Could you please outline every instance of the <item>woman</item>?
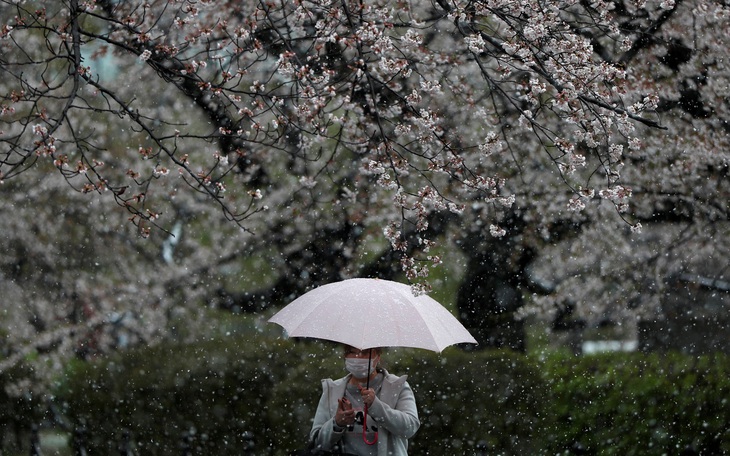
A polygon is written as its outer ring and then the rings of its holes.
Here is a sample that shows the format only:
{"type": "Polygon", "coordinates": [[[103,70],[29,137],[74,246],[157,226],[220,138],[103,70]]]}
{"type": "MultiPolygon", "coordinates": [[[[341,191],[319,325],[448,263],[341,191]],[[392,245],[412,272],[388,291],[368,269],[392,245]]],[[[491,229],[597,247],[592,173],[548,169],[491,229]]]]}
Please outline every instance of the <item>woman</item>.
{"type": "Polygon", "coordinates": [[[349,373],[344,377],[337,380],[326,379],[322,381],[323,391],[315,416],[310,436],[315,443],[315,447],[330,451],[338,447],[342,452],[360,456],[407,456],[408,439],[414,435],[420,426],[414,395],[404,376],[400,377],[389,373],[379,366],[382,350],[378,348],[360,350],[346,345],[344,351],[345,368],[349,373]]]}

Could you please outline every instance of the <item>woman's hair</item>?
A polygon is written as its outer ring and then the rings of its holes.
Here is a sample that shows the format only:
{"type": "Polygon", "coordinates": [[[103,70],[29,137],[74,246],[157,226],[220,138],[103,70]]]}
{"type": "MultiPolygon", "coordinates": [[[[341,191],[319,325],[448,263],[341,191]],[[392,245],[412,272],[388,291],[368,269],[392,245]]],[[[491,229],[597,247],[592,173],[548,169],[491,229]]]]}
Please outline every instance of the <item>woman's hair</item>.
{"type": "MultiPolygon", "coordinates": [[[[362,350],[361,350],[355,347],[348,345],[344,344],[346,345],[343,345],[343,356],[345,356],[351,352],[357,351],[361,352],[366,350],[368,349],[362,350]]],[[[382,347],[374,347],[370,349],[373,354],[376,355],[380,356],[381,355],[383,351],[382,347]]]]}

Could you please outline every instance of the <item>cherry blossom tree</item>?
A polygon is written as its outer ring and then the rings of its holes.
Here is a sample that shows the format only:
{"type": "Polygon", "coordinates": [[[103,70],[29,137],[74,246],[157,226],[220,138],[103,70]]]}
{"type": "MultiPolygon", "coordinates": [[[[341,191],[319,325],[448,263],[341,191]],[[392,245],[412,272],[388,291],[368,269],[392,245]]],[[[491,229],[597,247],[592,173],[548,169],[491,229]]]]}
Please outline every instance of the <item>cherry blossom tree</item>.
{"type": "MultiPolygon", "coordinates": [[[[509,146],[541,147],[546,163],[555,168],[572,192],[571,207],[583,207],[582,199],[598,190],[621,208],[627,192],[616,182],[623,143],[635,148],[639,141],[631,136],[635,122],[656,125],[641,114],[656,107],[657,98],[632,99],[628,74],[618,65],[595,58],[590,41],[569,29],[567,19],[589,13],[570,5],[539,8],[527,19],[514,15],[509,6],[476,3],[379,5],[356,2],[317,2],[275,6],[265,2],[242,5],[231,2],[73,2],[12,2],[15,15],[4,27],[6,86],[3,179],[11,179],[32,166],[51,166],[80,192],[110,192],[144,234],[156,225],[164,228],[164,199],[183,184],[217,203],[225,216],[246,230],[255,230],[250,216],[268,207],[260,203],[263,189],[268,201],[279,204],[293,198],[276,199],[276,187],[315,190],[320,180],[340,183],[340,197],[357,198],[357,186],[365,186],[385,207],[381,212],[389,241],[401,251],[410,243],[421,242],[425,251],[430,243],[416,234],[426,228],[428,214],[435,210],[462,211],[466,198],[483,202],[487,214],[512,205],[515,196],[505,191],[506,173],[497,173],[500,163],[512,163],[509,146]],[[591,147],[599,167],[587,166],[589,176],[598,170],[606,179],[591,186],[576,185],[587,177],[569,177],[586,164],[589,155],[575,146],[581,140],[591,147]],[[135,96],[137,77],[146,83],[153,77],[166,82],[154,98],[135,96]],[[125,133],[122,144],[97,141],[102,126],[125,133]],[[207,119],[203,127],[183,117],[191,101],[207,119]],[[117,78],[107,77],[98,65],[104,55],[113,60],[117,78]],[[577,126],[571,131],[556,131],[555,120],[577,126]],[[464,108],[453,111],[445,107],[456,102],[464,108]]],[[[607,45],[629,46],[605,9],[585,26],[604,34],[607,45]]],[[[403,266],[413,280],[425,269],[406,254],[403,266]]]]}
{"type": "Polygon", "coordinates": [[[730,11],[725,3],[694,1],[635,5],[629,2],[618,3],[614,13],[621,29],[630,31],[636,39],[628,52],[610,58],[652,78],[641,83],[659,97],[657,110],[666,128],[665,132],[641,131],[637,134],[642,143],[641,152],[624,153],[622,179],[632,193],[631,214],[645,228],[640,235],[627,236],[610,224],[591,222],[566,244],[541,252],[551,258],[548,276],[558,277],[556,291],[537,301],[543,309],[560,307],[561,303],[575,305],[579,318],[596,321],[605,318],[623,322],[660,316],[662,304],[676,283],[706,283],[711,293],[727,296],[726,284],[730,271],[727,266],[729,224],[728,201],[730,190],[728,150],[729,142],[728,64],[722,55],[730,37],[727,32],[730,11]]]}
{"type": "Polygon", "coordinates": [[[720,240],[727,238],[728,154],[728,73],[723,51],[728,43],[728,7],[719,2],[427,1],[328,1],[258,2],[186,0],[128,1],[5,1],[0,1],[0,174],[5,244],[12,254],[3,259],[4,284],[17,304],[7,314],[0,370],[38,353],[57,354],[56,368],[65,356],[103,353],[125,340],[150,342],[205,314],[202,304],[256,313],[313,285],[353,275],[405,276],[419,293],[429,290],[428,270],[442,261],[440,253],[459,245],[467,265],[458,314],[473,329],[489,327],[524,308],[526,295],[537,294],[532,307],[548,313],[574,301],[585,315],[656,310],[666,276],[692,270],[705,257],[723,259],[720,240]],[[694,252],[695,263],[684,261],[687,251],[694,252]],[[667,242],[678,247],[665,256],[667,242]]]}

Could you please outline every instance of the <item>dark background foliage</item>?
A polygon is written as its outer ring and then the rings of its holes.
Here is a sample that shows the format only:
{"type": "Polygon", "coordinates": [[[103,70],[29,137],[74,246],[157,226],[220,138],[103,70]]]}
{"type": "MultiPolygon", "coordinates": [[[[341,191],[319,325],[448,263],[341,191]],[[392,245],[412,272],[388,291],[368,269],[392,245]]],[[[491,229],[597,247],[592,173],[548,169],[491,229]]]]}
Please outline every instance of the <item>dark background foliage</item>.
{"type": "Polygon", "coordinates": [[[44,417],[37,397],[30,393],[18,395],[10,393],[18,382],[32,381],[35,377],[33,369],[25,364],[20,364],[0,374],[0,455],[4,446],[12,446],[19,447],[23,445],[23,441],[28,439],[30,428],[44,417]],[[5,442],[11,435],[13,441],[5,442]]]}

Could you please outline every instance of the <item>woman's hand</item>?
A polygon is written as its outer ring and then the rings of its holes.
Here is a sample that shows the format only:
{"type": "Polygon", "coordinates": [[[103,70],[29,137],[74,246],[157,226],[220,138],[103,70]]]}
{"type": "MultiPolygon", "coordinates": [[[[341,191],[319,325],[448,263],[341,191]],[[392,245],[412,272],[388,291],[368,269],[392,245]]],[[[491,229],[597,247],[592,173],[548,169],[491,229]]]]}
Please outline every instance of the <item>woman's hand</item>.
{"type": "Polygon", "coordinates": [[[375,392],[372,388],[367,389],[361,386],[358,386],[360,392],[362,396],[364,404],[369,408],[373,403],[376,397],[375,392]]]}
{"type": "Polygon", "coordinates": [[[340,427],[345,427],[354,424],[355,418],[355,414],[352,405],[348,399],[343,397],[338,399],[338,408],[336,412],[335,419],[335,423],[340,427]]]}

